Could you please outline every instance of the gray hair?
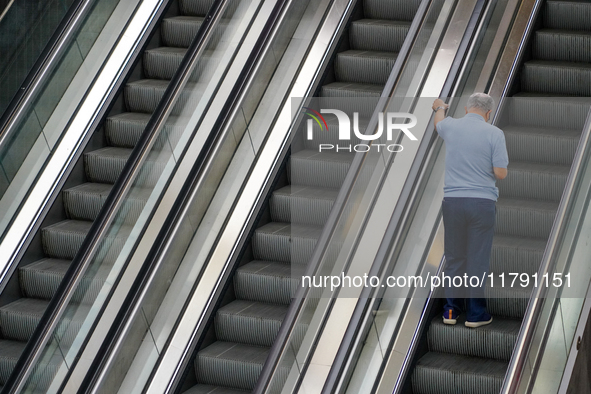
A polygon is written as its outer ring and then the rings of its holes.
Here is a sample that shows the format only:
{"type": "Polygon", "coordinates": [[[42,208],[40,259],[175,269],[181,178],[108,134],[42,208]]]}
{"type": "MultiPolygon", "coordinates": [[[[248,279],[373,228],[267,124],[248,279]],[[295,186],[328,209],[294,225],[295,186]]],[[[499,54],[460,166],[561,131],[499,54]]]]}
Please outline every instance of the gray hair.
{"type": "Polygon", "coordinates": [[[481,110],[485,113],[492,110],[495,104],[493,98],[487,94],[483,93],[474,93],[469,97],[467,105],[468,110],[474,108],[481,110]]]}

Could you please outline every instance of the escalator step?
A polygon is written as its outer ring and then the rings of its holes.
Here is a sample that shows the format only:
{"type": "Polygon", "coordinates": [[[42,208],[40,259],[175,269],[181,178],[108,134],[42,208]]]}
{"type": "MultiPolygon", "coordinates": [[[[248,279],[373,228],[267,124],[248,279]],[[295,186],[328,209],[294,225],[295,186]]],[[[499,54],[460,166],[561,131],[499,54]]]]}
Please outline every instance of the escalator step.
{"type": "Polygon", "coordinates": [[[365,84],[385,84],[391,72],[397,57],[397,53],[393,52],[381,52],[362,50],[351,50],[338,53],[335,60],[334,70],[336,78],[342,82],[349,82],[365,84]]]}
{"type": "Polygon", "coordinates": [[[88,221],[69,220],[65,220],[49,226],[42,229],[42,241],[44,253],[51,257],[61,259],[73,259],[93,223],[88,221]]]}
{"type": "Polygon", "coordinates": [[[405,38],[410,28],[411,22],[405,21],[395,21],[375,19],[363,19],[352,22],[350,29],[349,38],[351,49],[373,51],[396,52],[400,51],[405,38]]]}
{"type": "Polygon", "coordinates": [[[533,280],[530,279],[529,287],[520,287],[519,277],[511,287],[514,276],[505,275],[504,287],[498,275],[494,277],[494,287],[486,287],[487,307],[488,312],[495,317],[515,318],[520,319],[524,316],[532,290],[532,286],[533,280]]]}
{"type": "Polygon", "coordinates": [[[319,152],[311,150],[302,150],[291,155],[289,164],[288,175],[292,184],[320,187],[340,188],[346,176],[353,159],[353,153],[343,152],[319,152]]]}
{"type": "Polygon", "coordinates": [[[186,48],[166,47],[160,47],[144,51],[143,58],[144,73],[148,79],[156,79],[171,80],[180,64],[186,52],[186,48]]]}
{"type": "Polygon", "coordinates": [[[0,308],[0,330],[4,339],[7,339],[26,342],[30,339],[43,314],[49,303],[49,300],[44,300],[28,298],[21,298],[0,308]]]}
{"type": "MultiPolygon", "coordinates": [[[[86,221],[66,220],[42,229],[42,241],[44,253],[49,257],[61,259],[73,259],[85,238],[93,222],[86,221]]],[[[108,262],[114,261],[116,257],[121,251],[126,240],[131,230],[130,226],[123,225],[119,227],[113,227],[115,232],[109,233],[104,239],[95,259],[102,259],[108,262]]]]}
{"type": "Polygon", "coordinates": [[[271,346],[276,336],[287,311],[287,306],[249,301],[240,300],[236,300],[217,310],[215,321],[215,326],[216,338],[221,341],[239,343],[258,346],[271,346]]]}
{"type": "Polygon", "coordinates": [[[574,158],[581,134],[579,130],[549,129],[551,128],[508,126],[503,128],[511,167],[514,161],[524,161],[564,165],[570,166],[574,158]]]}
{"type": "Polygon", "coordinates": [[[547,0],[545,3],[545,8],[543,14],[543,23],[545,27],[554,29],[577,30],[582,30],[591,31],[591,26],[589,22],[591,19],[591,3],[585,0],[570,0],[566,1],[554,0],[547,0]]]}
{"type": "Polygon", "coordinates": [[[255,259],[262,260],[301,264],[306,264],[311,256],[317,241],[322,231],[322,227],[316,226],[272,222],[256,229],[252,239],[252,248],[255,259]]]}
{"type": "Polygon", "coordinates": [[[412,21],[418,9],[421,0],[412,0],[401,2],[393,2],[389,0],[363,0],[364,12],[366,18],[377,19],[384,19],[397,20],[412,21]]]}
{"type": "MultiPolygon", "coordinates": [[[[26,342],[31,338],[45,311],[50,301],[28,298],[22,298],[0,308],[0,318],[1,330],[4,338],[14,340],[26,342]]],[[[64,351],[72,344],[75,338],[76,334],[80,329],[89,310],[89,306],[70,304],[61,318],[57,328],[54,333],[54,337],[59,339],[64,351]]]]}
{"type": "MultiPolygon", "coordinates": [[[[110,146],[126,148],[133,148],[138,142],[147,125],[151,115],[142,113],[126,112],[120,114],[108,117],[105,123],[105,135],[110,146]]],[[[171,147],[175,147],[181,136],[183,129],[180,125],[181,119],[170,115],[153,146],[155,148],[160,148],[166,143],[171,147]]]]}
{"type": "Polygon", "coordinates": [[[174,16],[176,17],[164,18],[160,26],[163,45],[170,47],[188,48],[191,44],[203,22],[204,18],[203,17],[189,16],[174,16]]]}
{"type": "Polygon", "coordinates": [[[542,164],[519,162],[511,162],[510,166],[511,176],[497,183],[499,190],[499,195],[509,198],[520,198],[541,200],[559,202],[563,192],[571,166],[561,165],[542,164]]]}
{"type": "Polygon", "coordinates": [[[496,273],[509,272],[534,274],[538,271],[547,242],[546,239],[533,238],[510,236],[496,235],[494,238],[490,266],[490,271],[496,273]]]}
{"type": "MultiPolygon", "coordinates": [[[[339,126],[338,121],[335,116],[325,115],[326,125],[322,124],[322,129],[316,122],[312,122],[312,129],[313,131],[310,139],[307,135],[307,126],[302,121],[303,127],[303,132],[305,136],[305,141],[306,149],[318,152],[320,148],[320,144],[328,144],[355,145],[361,143],[361,141],[357,136],[353,129],[348,137],[348,140],[340,140],[339,131],[339,126]]],[[[357,128],[360,133],[365,133],[368,125],[368,121],[362,118],[358,120],[357,128]]],[[[346,151],[340,152],[346,154],[346,151]]]]}
{"type": "Polygon", "coordinates": [[[534,92],[563,95],[591,96],[591,64],[583,63],[576,63],[542,60],[533,60],[525,63],[523,68],[521,77],[522,83],[522,89],[529,92],[534,92]]]}
{"type": "Polygon", "coordinates": [[[249,392],[244,390],[231,389],[223,387],[204,385],[199,384],[199,385],[194,386],[182,394],[244,394],[249,392]]]}
{"type": "Polygon", "coordinates": [[[518,335],[521,324],[520,320],[502,318],[495,316],[491,324],[477,329],[472,329],[465,326],[465,316],[461,315],[456,325],[450,325],[444,324],[441,317],[434,318],[429,328],[428,335],[429,350],[440,353],[451,353],[459,355],[487,358],[504,361],[509,361],[518,335]]]}
{"type": "Polygon", "coordinates": [[[179,5],[181,14],[185,15],[200,16],[205,16],[210,8],[213,4],[215,0],[179,0],[179,5]]]}
{"type": "Polygon", "coordinates": [[[211,385],[247,390],[253,390],[268,354],[269,348],[249,345],[217,341],[199,352],[195,361],[195,371],[198,382],[211,385]]]}
{"type": "Polygon", "coordinates": [[[510,108],[511,116],[508,120],[512,126],[517,126],[538,127],[546,129],[556,129],[560,130],[569,129],[578,131],[582,130],[591,104],[591,99],[583,97],[567,97],[554,94],[530,93],[517,93],[510,100],[510,108]]]}
{"type": "Polygon", "coordinates": [[[298,281],[292,274],[292,265],[284,263],[254,260],[238,268],[234,277],[234,291],[237,298],[247,300],[285,305],[289,305],[296,286],[298,281]]]}
{"type": "MultiPolygon", "coordinates": [[[[92,182],[114,184],[123,170],[132,150],[127,148],[108,147],[89,152],[84,154],[84,161],[87,178],[92,182]]],[[[171,154],[152,151],[144,163],[136,179],[135,184],[145,186],[154,186],[158,180],[171,154]]]]}
{"type": "Polygon", "coordinates": [[[273,192],[270,202],[270,209],[272,221],[297,223],[301,224],[322,226],[326,221],[336,198],[339,190],[335,188],[323,188],[307,186],[288,185],[273,192]]]}
{"type": "Polygon", "coordinates": [[[591,62],[591,31],[587,32],[581,31],[570,31],[546,29],[536,30],[533,40],[532,54],[534,59],[545,60],[551,60],[567,62],[591,62]]]}
{"type": "Polygon", "coordinates": [[[419,360],[412,377],[413,394],[499,394],[507,367],[506,362],[457,355],[429,352],[419,360]]]}
{"type": "MultiPolygon", "coordinates": [[[[147,79],[127,83],[125,87],[125,101],[127,109],[132,112],[149,113],[154,112],[158,104],[161,100],[169,83],[169,80],[147,79]]],[[[179,114],[183,108],[189,106],[195,108],[202,94],[202,85],[189,82],[179,96],[176,104],[172,111],[173,116],[179,114]]]]}
{"type": "Polygon", "coordinates": [[[321,89],[321,96],[324,97],[343,98],[380,97],[383,89],[383,85],[379,84],[355,83],[349,82],[336,82],[325,85],[323,85],[321,89]]]}
{"type": "Polygon", "coordinates": [[[96,183],[84,183],[63,191],[62,195],[63,197],[66,214],[69,219],[82,220],[87,220],[92,221],[97,217],[112,187],[112,184],[96,183]]]}
{"type": "MultiPolygon", "coordinates": [[[[110,184],[96,183],[85,183],[63,191],[64,206],[68,217],[72,219],[85,220],[95,220],[97,217],[112,187],[110,184]]],[[[151,190],[145,189],[134,188],[126,197],[119,210],[120,216],[124,214],[128,223],[135,223],[148,200],[151,190]]]]}
{"type": "MultiPolygon", "coordinates": [[[[70,266],[71,260],[65,260],[46,258],[33,263],[19,269],[19,278],[21,289],[26,297],[45,299],[49,300],[55,293],[70,266]]],[[[92,302],[95,300],[107,277],[110,270],[111,266],[107,264],[102,264],[97,272],[86,272],[72,298],[73,302],[81,302],[85,301],[92,302]]]]}
{"type": "Polygon", "coordinates": [[[496,227],[495,229],[497,234],[511,235],[527,237],[547,238],[550,233],[558,206],[558,203],[554,202],[535,201],[524,199],[518,199],[500,198],[497,202],[496,227]]]}
{"type": "MultiPolygon", "coordinates": [[[[0,383],[4,385],[14,368],[27,342],[22,342],[0,339],[0,383]]],[[[39,364],[35,369],[30,381],[29,387],[36,387],[37,392],[45,392],[45,389],[48,388],[58,370],[62,365],[62,359],[61,355],[55,354],[49,361],[43,360],[39,364]]]]}

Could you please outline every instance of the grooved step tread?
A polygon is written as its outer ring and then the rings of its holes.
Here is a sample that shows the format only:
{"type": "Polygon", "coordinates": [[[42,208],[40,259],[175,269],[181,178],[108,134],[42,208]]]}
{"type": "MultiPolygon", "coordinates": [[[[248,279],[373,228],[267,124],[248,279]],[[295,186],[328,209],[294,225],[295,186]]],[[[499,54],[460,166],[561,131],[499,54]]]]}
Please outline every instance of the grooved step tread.
{"type": "Polygon", "coordinates": [[[349,41],[352,49],[363,50],[397,52],[401,49],[405,38],[410,28],[411,22],[407,21],[398,21],[379,19],[361,19],[352,22],[350,28],[349,41]]]}
{"type": "Polygon", "coordinates": [[[570,169],[569,165],[549,164],[522,162],[511,162],[509,166],[510,176],[498,182],[499,194],[510,198],[519,198],[541,200],[559,202],[563,192],[570,169]]]}
{"type": "Polygon", "coordinates": [[[160,27],[163,44],[170,47],[175,47],[188,48],[195,37],[204,20],[204,17],[194,16],[188,16],[183,15],[166,18],[164,18],[160,27]]]}
{"type": "Polygon", "coordinates": [[[289,185],[273,192],[270,202],[270,206],[271,216],[274,221],[305,224],[322,226],[327,219],[339,191],[339,189],[333,188],[325,188],[309,186],[289,185]]]}
{"type": "Polygon", "coordinates": [[[272,222],[256,229],[252,240],[253,252],[255,259],[282,262],[291,262],[299,264],[307,264],[322,230],[322,226],[318,226],[272,222]]]}
{"type": "Polygon", "coordinates": [[[243,394],[248,393],[248,391],[228,388],[224,387],[207,385],[197,384],[199,385],[194,386],[188,390],[183,392],[183,394],[243,394]]]}
{"type": "Polygon", "coordinates": [[[490,272],[501,273],[503,272],[508,273],[524,273],[533,274],[537,272],[539,268],[547,242],[545,238],[536,238],[509,236],[499,234],[494,236],[490,268],[490,272]]]}
{"type": "Polygon", "coordinates": [[[433,319],[429,328],[428,337],[429,350],[440,353],[448,353],[467,356],[487,358],[503,361],[509,361],[521,326],[521,321],[516,319],[509,319],[495,316],[491,324],[474,329],[465,326],[465,316],[460,314],[456,325],[450,325],[444,324],[441,317],[437,317],[433,319]]]}
{"type": "MultiPolygon", "coordinates": [[[[25,297],[39,298],[49,300],[55,293],[71,264],[71,260],[46,258],[23,267],[19,269],[19,280],[21,288],[25,297]]],[[[81,282],[71,300],[78,302],[85,300],[93,301],[102,287],[107,278],[111,268],[111,264],[102,264],[96,272],[87,271],[84,275],[81,282]]]]}
{"type": "Polygon", "coordinates": [[[296,289],[298,281],[295,275],[298,273],[303,273],[304,266],[299,267],[281,262],[254,260],[238,268],[234,276],[234,291],[238,299],[270,303],[274,303],[288,306],[296,289]],[[300,271],[292,272],[292,270],[300,268],[300,271]]]}
{"type": "Polygon", "coordinates": [[[346,97],[350,98],[367,97],[373,97],[380,98],[383,88],[383,84],[370,84],[346,82],[332,82],[321,87],[321,97],[346,97]]]}
{"type": "Polygon", "coordinates": [[[497,394],[500,390],[508,364],[507,362],[457,355],[429,352],[419,360],[413,374],[412,385],[414,394],[447,394],[458,393],[458,388],[462,387],[460,393],[497,394]]]}
{"type": "Polygon", "coordinates": [[[335,75],[337,80],[341,82],[348,82],[368,84],[380,84],[382,85],[386,83],[396,61],[397,56],[397,52],[383,52],[363,50],[349,50],[338,53],[335,60],[335,75]]]}
{"type": "Polygon", "coordinates": [[[217,341],[207,347],[199,351],[195,361],[195,370],[198,383],[220,386],[237,389],[252,390],[261,371],[268,354],[269,348],[228,342],[217,341]]]}
{"type": "Polygon", "coordinates": [[[287,306],[281,305],[242,300],[236,300],[218,309],[216,314],[215,325],[216,336],[218,340],[258,346],[271,346],[287,311],[287,306]]]}
{"type": "Polygon", "coordinates": [[[3,338],[13,340],[25,342],[29,340],[33,333],[48,305],[50,301],[30,298],[21,298],[0,308],[0,331],[2,332],[3,338]]]}

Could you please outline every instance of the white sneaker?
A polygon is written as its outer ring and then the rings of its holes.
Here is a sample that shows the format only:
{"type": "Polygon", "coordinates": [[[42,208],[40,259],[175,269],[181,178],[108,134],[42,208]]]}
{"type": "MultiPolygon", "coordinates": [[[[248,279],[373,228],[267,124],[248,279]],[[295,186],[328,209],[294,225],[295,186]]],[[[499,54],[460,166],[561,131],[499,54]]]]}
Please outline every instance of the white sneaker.
{"type": "Polygon", "coordinates": [[[493,320],[492,315],[489,321],[483,321],[471,322],[467,321],[465,322],[465,326],[471,328],[477,328],[492,323],[493,320]]]}

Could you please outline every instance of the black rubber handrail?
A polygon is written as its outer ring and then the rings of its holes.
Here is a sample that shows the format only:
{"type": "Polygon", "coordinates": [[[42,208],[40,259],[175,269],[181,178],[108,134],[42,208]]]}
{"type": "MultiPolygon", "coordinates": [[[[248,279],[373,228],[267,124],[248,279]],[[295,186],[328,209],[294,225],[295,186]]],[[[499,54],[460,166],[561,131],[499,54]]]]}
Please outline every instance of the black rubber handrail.
{"type": "MultiPolygon", "coordinates": [[[[176,235],[176,227],[184,218],[183,214],[190,203],[196,187],[207,174],[208,160],[212,159],[217,147],[222,141],[224,136],[223,132],[232,120],[233,109],[238,107],[244,98],[244,94],[259,65],[263,60],[264,51],[273,38],[273,33],[279,19],[284,12],[286,7],[292,0],[281,0],[276,3],[251,52],[242,69],[230,94],[213,126],[205,144],[205,148],[197,159],[179,193],[157,237],[158,242],[152,246],[122,305],[103,343],[97,352],[93,362],[77,393],[88,393],[93,391],[105,367],[109,355],[115,350],[117,342],[122,334],[126,324],[133,316],[133,312],[142,301],[141,294],[151,283],[150,279],[159,266],[159,262],[167,250],[169,240],[176,235]]],[[[174,392],[177,388],[180,379],[173,379],[170,383],[167,392],[174,392]]]]}
{"type": "MultiPolygon", "coordinates": [[[[429,158],[429,154],[437,138],[434,128],[430,122],[405,182],[402,191],[387,227],[369,272],[368,276],[381,277],[390,270],[387,259],[391,251],[398,247],[391,241],[400,239],[399,235],[404,226],[403,218],[405,214],[416,201],[413,201],[414,191],[419,186],[417,181],[424,169],[429,158]]],[[[372,303],[376,301],[375,292],[384,290],[365,286],[361,293],[346,331],[322,391],[323,394],[333,393],[344,371],[350,356],[353,344],[359,333],[362,324],[372,303]]],[[[447,97],[451,94],[471,45],[488,0],[478,0],[465,32],[441,92],[441,97],[447,97]]]]}
{"type": "MultiPolygon", "coordinates": [[[[344,211],[355,183],[361,171],[365,158],[365,153],[357,153],[351,165],[318,240],[306,269],[305,275],[312,277],[317,271],[328,247],[331,239],[337,227],[338,222],[344,211]]],[[[310,289],[303,287],[299,287],[290,304],[257,382],[252,394],[263,394],[271,382],[272,377],[277,367],[283,352],[295,327],[296,322],[301,312],[310,289]]],[[[395,88],[402,70],[405,65],[415,42],[432,0],[423,0],[420,5],[414,18],[383,91],[382,97],[388,97],[395,88]]],[[[370,120],[365,133],[372,131],[378,126],[378,111],[376,110],[370,120]]]]}
{"type": "Polygon", "coordinates": [[[20,392],[52,336],[53,332],[67,305],[99,247],[127,194],[130,190],[152,146],[158,137],[167,118],[191,75],[195,64],[202,54],[229,0],[215,0],[198,31],[196,37],[188,50],[179,67],[131,154],[121,174],[111,190],[97,218],[92,225],[56,292],[50,301],[31,338],[24,349],[13,371],[3,387],[2,394],[11,394],[20,392]]]}
{"type": "Polygon", "coordinates": [[[19,121],[24,117],[43,87],[46,80],[51,77],[51,73],[60,61],[63,55],[69,48],[69,44],[76,35],[78,27],[82,24],[96,0],[76,0],[70,7],[36,61],[8,106],[0,118],[0,154],[5,149],[18,129],[19,121]]]}

